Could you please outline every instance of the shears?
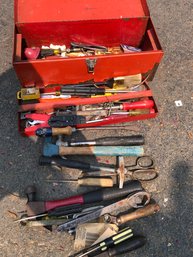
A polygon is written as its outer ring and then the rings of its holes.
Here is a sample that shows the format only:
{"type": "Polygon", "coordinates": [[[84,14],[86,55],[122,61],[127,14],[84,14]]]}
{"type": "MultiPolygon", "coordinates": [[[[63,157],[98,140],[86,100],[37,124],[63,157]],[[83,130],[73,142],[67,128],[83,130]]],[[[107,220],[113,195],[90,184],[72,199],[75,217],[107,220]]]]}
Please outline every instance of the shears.
{"type": "MultiPolygon", "coordinates": [[[[105,176],[118,176],[119,178],[119,188],[123,188],[125,177],[129,177],[128,178],[127,180],[129,180],[150,181],[158,177],[158,172],[157,172],[154,164],[154,160],[149,156],[142,156],[137,158],[134,165],[129,166],[125,166],[124,160],[123,156],[118,156],[118,169],[110,168],[109,167],[107,172],[102,171],[98,172],[94,172],[94,175],[105,176]]],[[[87,175],[93,175],[93,172],[91,173],[88,172],[87,175]]]]}

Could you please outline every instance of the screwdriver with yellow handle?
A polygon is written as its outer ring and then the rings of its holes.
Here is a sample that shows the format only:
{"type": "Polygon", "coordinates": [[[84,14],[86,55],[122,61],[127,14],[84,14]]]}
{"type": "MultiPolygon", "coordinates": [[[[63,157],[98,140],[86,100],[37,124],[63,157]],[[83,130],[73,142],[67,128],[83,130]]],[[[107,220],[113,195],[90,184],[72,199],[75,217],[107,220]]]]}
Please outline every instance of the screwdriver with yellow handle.
{"type": "Polygon", "coordinates": [[[100,254],[96,256],[98,257],[116,257],[123,254],[127,254],[132,251],[137,249],[145,245],[146,241],[147,241],[145,237],[144,236],[134,235],[133,237],[129,238],[121,243],[117,244],[110,248],[105,252],[104,252],[100,254]]]}
{"type": "Polygon", "coordinates": [[[95,177],[91,176],[93,177],[82,177],[77,179],[73,179],[57,180],[50,180],[52,179],[46,180],[46,182],[57,183],[63,183],[74,182],[78,183],[79,186],[90,186],[107,187],[113,187],[113,181],[112,177],[95,177]]]}

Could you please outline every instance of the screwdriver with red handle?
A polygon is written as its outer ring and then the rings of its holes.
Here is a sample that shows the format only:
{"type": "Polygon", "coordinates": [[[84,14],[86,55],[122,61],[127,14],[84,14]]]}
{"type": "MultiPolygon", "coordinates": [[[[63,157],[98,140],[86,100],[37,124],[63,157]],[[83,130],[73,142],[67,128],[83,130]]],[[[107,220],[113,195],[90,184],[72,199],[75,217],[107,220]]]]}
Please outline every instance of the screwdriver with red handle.
{"type": "Polygon", "coordinates": [[[87,111],[104,110],[105,108],[105,110],[109,109],[114,110],[123,110],[128,111],[126,110],[141,109],[149,109],[153,108],[154,104],[153,100],[140,100],[142,101],[130,102],[124,102],[120,104],[118,104],[108,107],[94,107],[84,109],[87,111]]]}

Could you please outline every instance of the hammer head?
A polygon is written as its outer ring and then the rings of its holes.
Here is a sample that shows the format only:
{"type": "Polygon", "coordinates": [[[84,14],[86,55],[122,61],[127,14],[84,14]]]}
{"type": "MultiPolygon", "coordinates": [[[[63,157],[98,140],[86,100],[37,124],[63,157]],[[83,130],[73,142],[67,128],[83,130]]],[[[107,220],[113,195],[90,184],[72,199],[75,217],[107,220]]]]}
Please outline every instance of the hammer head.
{"type": "Polygon", "coordinates": [[[25,191],[28,201],[26,205],[26,209],[27,213],[28,216],[32,216],[43,213],[47,210],[45,210],[45,206],[44,202],[42,202],[36,201],[36,187],[33,185],[28,186],[25,190],[25,191]]]}
{"type": "Polygon", "coordinates": [[[60,146],[49,143],[45,142],[47,143],[44,143],[43,151],[43,155],[46,156],[50,157],[52,156],[59,155],[59,147],[60,146]]]}
{"type": "Polygon", "coordinates": [[[46,212],[46,210],[45,203],[40,201],[41,202],[37,201],[33,201],[35,202],[28,202],[26,205],[26,211],[28,216],[33,216],[41,214],[46,212]]]}

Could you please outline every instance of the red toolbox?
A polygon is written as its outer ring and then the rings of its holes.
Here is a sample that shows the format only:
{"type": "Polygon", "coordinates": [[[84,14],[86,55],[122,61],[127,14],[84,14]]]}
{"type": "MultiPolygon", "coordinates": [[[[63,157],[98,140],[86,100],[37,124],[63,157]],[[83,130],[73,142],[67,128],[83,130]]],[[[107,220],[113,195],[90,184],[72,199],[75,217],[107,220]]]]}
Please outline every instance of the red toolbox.
{"type": "MultiPolygon", "coordinates": [[[[120,101],[130,99],[148,98],[153,99],[151,90],[145,83],[152,80],[163,54],[159,41],[152,23],[146,1],[144,0],[124,0],[118,3],[114,0],[99,1],[93,0],[65,0],[49,1],[41,0],[37,1],[31,0],[15,0],[15,34],[13,64],[21,84],[21,87],[36,87],[45,88],[49,85],[82,83],[86,81],[93,81],[98,82],[117,77],[140,74],[147,90],[93,98],[81,98],[79,101],[71,99],[58,101],[51,105],[51,109],[60,108],[62,104],[66,106],[75,105],[93,104],[105,102],[120,101]],[[140,52],[125,53],[76,57],[60,58],[56,57],[52,58],[31,60],[27,60],[24,54],[25,47],[35,47],[48,46],[52,43],[53,44],[65,45],[69,48],[71,42],[80,42],[86,44],[104,45],[106,47],[115,47],[122,44],[140,48],[140,52]]],[[[24,112],[32,110],[40,112],[50,109],[50,104],[44,103],[33,103],[20,106],[20,112],[24,112]]],[[[115,121],[107,122],[109,124],[149,118],[155,117],[157,112],[156,106],[155,113],[151,113],[133,116],[119,118],[115,121]]],[[[103,121],[100,125],[106,125],[103,121]]],[[[27,135],[32,135],[29,133],[23,133],[27,135]]]]}

